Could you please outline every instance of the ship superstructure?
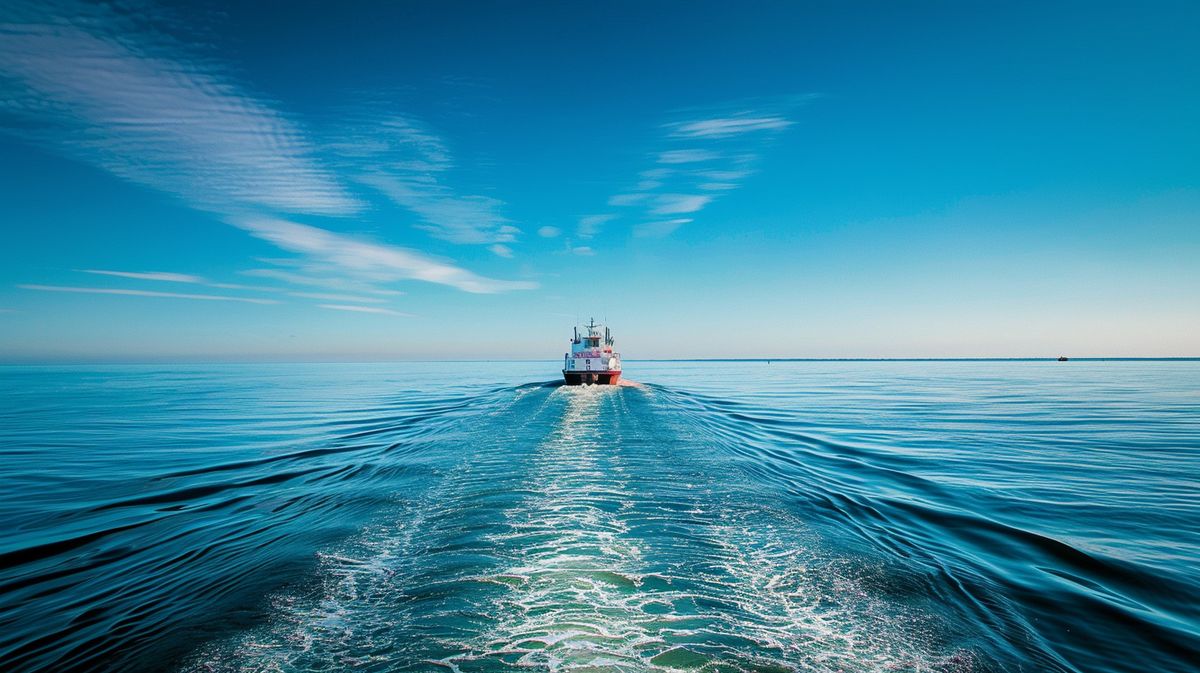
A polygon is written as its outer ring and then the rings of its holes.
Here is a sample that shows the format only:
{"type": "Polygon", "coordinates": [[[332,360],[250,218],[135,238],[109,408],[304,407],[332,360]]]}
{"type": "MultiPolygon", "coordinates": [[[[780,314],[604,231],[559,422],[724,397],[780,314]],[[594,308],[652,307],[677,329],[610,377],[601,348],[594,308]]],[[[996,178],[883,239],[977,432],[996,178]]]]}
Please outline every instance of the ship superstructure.
{"type": "Polygon", "coordinates": [[[620,354],[613,351],[614,340],[608,328],[603,325],[596,324],[593,319],[583,329],[582,336],[579,328],[575,328],[574,335],[571,341],[571,349],[564,357],[563,374],[567,385],[596,384],[617,384],[621,374],[621,365],[620,354]]]}

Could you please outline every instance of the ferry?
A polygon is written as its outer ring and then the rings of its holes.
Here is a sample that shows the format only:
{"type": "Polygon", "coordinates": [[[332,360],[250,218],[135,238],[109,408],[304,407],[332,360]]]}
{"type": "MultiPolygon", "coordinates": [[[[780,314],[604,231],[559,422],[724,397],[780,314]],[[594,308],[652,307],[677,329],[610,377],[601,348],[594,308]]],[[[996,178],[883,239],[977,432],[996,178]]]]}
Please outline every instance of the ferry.
{"type": "Polygon", "coordinates": [[[581,337],[579,327],[575,328],[570,351],[564,355],[563,375],[567,385],[597,384],[604,385],[614,385],[618,383],[621,373],[621,365],[620,354],[613,351],[614,340],[608,328],[597,324],[592,318],[581,337]]]}

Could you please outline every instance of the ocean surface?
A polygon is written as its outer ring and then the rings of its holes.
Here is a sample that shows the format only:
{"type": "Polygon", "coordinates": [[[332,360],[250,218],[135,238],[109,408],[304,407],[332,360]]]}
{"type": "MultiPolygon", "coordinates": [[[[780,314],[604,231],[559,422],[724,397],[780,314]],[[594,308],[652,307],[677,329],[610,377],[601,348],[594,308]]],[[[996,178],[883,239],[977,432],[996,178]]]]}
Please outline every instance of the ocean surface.
{"type": "Polygon", "coordinates": [[[1200,670],[1200,361],[652,362],[627,361],[626,374],[636,385],[560,388],[556,362],[0,367],[0,669],[7,671],[670,671],[753,672],[980,671],[1180,672],[1200,670]]]}

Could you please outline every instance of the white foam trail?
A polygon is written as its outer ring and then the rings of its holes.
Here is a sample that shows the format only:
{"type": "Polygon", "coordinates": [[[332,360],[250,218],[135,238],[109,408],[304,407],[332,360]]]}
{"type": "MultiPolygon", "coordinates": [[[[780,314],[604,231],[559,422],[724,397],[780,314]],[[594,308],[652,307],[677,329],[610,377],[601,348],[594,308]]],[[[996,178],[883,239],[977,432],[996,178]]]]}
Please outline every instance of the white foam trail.
{"type": "Polygon", "coordinates": [[[456,672],[514,670],[603,673],[677,670],[839,673],[973,670],[970,653],[937,654],[925,616],[878,600],[860,581],[863,563],[828,556],[798,518],[768,502],[756,503],[764,491],[746,486],[732,467],[703,453],[677,421],[648,414],[644,405],[631,410],[629,396],[643,391],[606,387],[562,387],[478,432],[489,443],[464,458],[432,494],[406,511],[405,518],[368,528],[353,543],[319,556],[326,587],[318,600],[279,598],[274,623],[228,644],[204,651],[191,671],[305,671],[369,665],[456,672]],[[528,441],[559,408],[562,412],[530,454],[509,444],[528,441]]]}
{"type": "Polygon", "coordinates": [[[493,538],[497,546],[519,548],[521,552],[504,574],[520,580],[491,606],[497,618],[493,628],[468,644],[466,651],[438,661],[454,669],[469,661],[504,658],[519,666],[555,671],[585,667],[594,670],[640,670],[644,662],[627,644],[649,641],[636,611],[630,609],[641,560],[640,548],[625,536],[628,530],[618,512],[629,507],[630,496],[620,474],[617,453],[606,442],[605,422],[613,409],[602,409],[602,402],[612,401],[618,390],[606,387],[562,387],[554,394],[567,397],[567,407],[561,421],[539,448],[531,476],[534,495],[522,508],[509,512],[510,530],[493,538]]]}

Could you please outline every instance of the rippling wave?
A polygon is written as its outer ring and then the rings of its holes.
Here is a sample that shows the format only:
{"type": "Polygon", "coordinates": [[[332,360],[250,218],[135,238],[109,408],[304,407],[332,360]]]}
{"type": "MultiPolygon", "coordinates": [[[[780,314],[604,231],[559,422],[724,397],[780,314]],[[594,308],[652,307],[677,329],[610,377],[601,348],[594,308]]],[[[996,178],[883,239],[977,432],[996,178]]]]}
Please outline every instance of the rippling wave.
{"type": "Polygon", "coordinates": [[[1200,503],[1200,363],[1029,363],[642,363],[628,372],[645,385],[571,388],[537,382],[538,363],[510,363],[483,376],[466,364],[130,368],[13,368],[2,372],[5,471],[0,512],[10,524],[0,547],[0,657],[11,670],[316,671],[320,670],[505,671],[1187,671],[1200,659],[1200,503]]]}

